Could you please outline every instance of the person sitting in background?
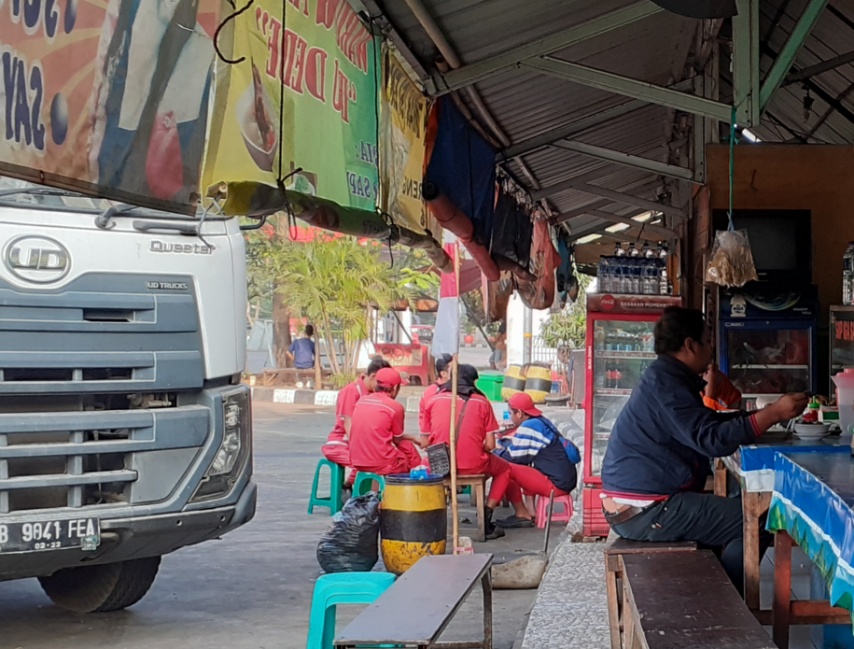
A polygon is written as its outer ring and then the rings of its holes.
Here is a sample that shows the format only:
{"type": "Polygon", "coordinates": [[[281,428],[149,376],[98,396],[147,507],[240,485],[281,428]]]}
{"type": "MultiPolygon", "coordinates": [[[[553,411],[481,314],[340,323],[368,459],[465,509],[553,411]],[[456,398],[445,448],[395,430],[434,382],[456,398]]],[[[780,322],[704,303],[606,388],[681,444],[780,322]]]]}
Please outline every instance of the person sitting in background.
{"type": "Polygon", "coordinates": [[[423,461],[417,446],[404,432],[405,407],[395,400],[404,381],[396,369],[388,367],[379,370],[376,375],[376,386],[374,392],[362,398],[357,402],[353,411],[350,432],[350,459],[353,466],[357,471],[370,472],[380,475],[403,474],[421,465],[423,461]]]}
{"type": "MultiPolygon", "coordinates": [[[[376,358],[370,362],[364,375],[346,386],[339,392],[336,403],[335,424],[326,441],[321,447],[321,451],[325,458],[330,461],[345,467],[352,467],[349,446],[349,438],[352,422],[353,413],[357,402],[363,397],[373,392],[376,387],[376,375],[381,369],[390,367],[389,363],[381,358],[376,358]]],[[[345,487],[352,484],[355,472],[351,471],[345,482],[345,487]]]]}
{"type": "MultiPolygon", "coordinates": [[[[572,442],[565,440],[552,422],[543,416],[543,412],[536,408],[530,395],[522,392],[512,395],[508,404],[513,422],[517,427],[513,433],[501,439],[496,454],[512,463],[510,485],[507,491],[508,500],[521,500],[520,488],[528,496],[549,497],[552,492],[556,496],[568,495],[576,486],[578,477],[576,465],[580,460],[580,453],[572,442]]],[[[504,528],[533,527],[535,517],[526,510],[521,515],[517,513],[495,523],[504,528]]]]}
{"type": "Polygon", "coordinates": [[[309,323],[305,328],[302,336],[293,341],[289,349],[286,353],[287,357],[292,361],[295,369],[310,369],[314,367],[315,363],[315,344],[312,338],[314,334],[314,327],[309,323]]]}
{"type": "Polygon", "coordinates": [[[706,384],[702,395],[704,404],[709,408],[717,411],[738,409],[742,398],[742,394],[727,377],[726,375],[717,368],[716,364],[711,363],[703,375],[703,379],[706,384]]]}
{"type": "Polygon", "coordinates": [[[430,401],[440,390],[442,385],[450,381],[450,369],[453,358],[451,354],[444,354],[435,360],[435,366],[437,377],[436,381],[425,389],[422,395],[419,405],[419,429],[422,435],[429,435],[429,426],[425,421],[426,410],[430,401]]]}
{"type": "MultiPolygon", "coordinates": [[[[711,363],[711,349],[703,315],[699,310],[668,306],[654,328],[654,347],[658,358],[647,368],[612,427],[601,471],[603,487],[602,505],[606,519],[617,534],[630,540],[656,542],[694,541],[716,552],[724,569],[739,592],[743,592],[743,517],[741,500],[703,493],[712,458],[732,455],[741,445],[752,444],[773,425],[802,414],[808,400],[805,394],[787,394],[763,409],[752,412],[716,412],[706,407],[701,397],[705,387],[701,377],[711,363]]],[[[760,537],[760,552],[765,553],[772,536],[763,530],[760,537]]]]}
{"type": "MultiPolygon", "coordinates": [[[[486,539],[498,539],[506,534],[492,520],[494,509],[499,506],[509,487],[511,464],[491,453],[496,448],[495,433],[499,428],[490,401],[474,386],[479,374],[472,365],[463,364],[458,367],[456,418],[456,459],[458,475],[485,475],[493,479],[485,506],[486,539]]],[[[451,414],[453,401],[452,387],[450,382],[444,384],[428,405],[425,415],[425,421],[430,431],[429,444],[450,443],[451,414]]],[[[520,495],[510,500],[514,510],[521,515],[527,512],[520,495]]]]}

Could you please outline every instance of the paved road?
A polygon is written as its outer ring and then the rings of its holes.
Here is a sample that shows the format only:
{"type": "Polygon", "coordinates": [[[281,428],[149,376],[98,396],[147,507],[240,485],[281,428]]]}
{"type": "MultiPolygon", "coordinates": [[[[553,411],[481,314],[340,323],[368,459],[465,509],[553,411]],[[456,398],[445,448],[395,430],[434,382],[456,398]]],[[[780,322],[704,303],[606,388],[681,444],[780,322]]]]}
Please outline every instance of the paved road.
{"type": "MultiPolygon", "coordinates": [[[[312,584],[320,572],[315,559],[316,541],[331,519],[320,510],[312,516],[306,516],[307,494],[320,443],[334,420],[328,411],[307,407],[260,403],[255,405],[256,477],[260,487],[258,514],[252,523],[218,541],[185,549],[165,558],[151,592],[132,609],[119,613],[79,616],[53,606],[34,581],[0,582],[0,649],[89,649],[105,647],[112,649],[300,649],[305,645],[312,584]]],[[[533,602],[535,591],[506,591],[495,594],[496,649],[510,649],[533,602]]],[[[486,544],[489,551],[535,550],[540,538],[537,530],[518,530],[501,542],[486,544]]],[[[464,608],[449,632],[458,637],[477,627],[479,612],[474,606],[464,608]]],[[[352,610],[343,609],[339,619],[354,615],[352,610]]]]}

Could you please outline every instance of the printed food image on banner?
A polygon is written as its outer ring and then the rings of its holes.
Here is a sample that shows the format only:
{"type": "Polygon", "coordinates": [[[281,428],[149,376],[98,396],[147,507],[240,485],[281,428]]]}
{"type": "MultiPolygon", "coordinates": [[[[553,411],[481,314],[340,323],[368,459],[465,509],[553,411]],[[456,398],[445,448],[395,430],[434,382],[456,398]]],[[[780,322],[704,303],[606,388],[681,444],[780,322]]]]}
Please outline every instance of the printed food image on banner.
{"type": "Polygon", "coordinates": [[[220,16],[221,0],[18,0],[0,3],[0,66],[2,70],[3,108],[0,113],[0,174],[111,198],[181,212],[195,211],[205,144],[214,59],[212,37],[220,16]]]}
{"type": "Polygon", "coordinates": [[[257,0],[250,10],[228,22],[233,64],[218,61],[216,103],[204,173],[204,186],[241,181],[253,181],[275,186],[281,175],[288,190],[348,207],[375,212],[379,182],[377,164],[378,100],[378,44],[345,0],[257,0]]]}
{"type": "Polygon", "coordinates": [[[429,229],[435,237],[441,238],[441,229],[430,216],[422,199],[423,162],[425,153],[425,133],[429,105],[427,99],[411,79],[393,52],[386,49],[383,59],[384,84],[383,89],[381,174],[382,178],[382,209],[393,217],[394,222],[417,232],[422,232],[429,229]]]}

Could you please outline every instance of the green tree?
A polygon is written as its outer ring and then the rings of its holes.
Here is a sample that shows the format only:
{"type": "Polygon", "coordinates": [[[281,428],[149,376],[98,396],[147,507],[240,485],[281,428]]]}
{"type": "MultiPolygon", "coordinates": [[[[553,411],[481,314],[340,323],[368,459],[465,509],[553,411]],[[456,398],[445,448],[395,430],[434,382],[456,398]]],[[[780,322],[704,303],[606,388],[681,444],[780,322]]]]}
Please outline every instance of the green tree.
{"type": "Polygon", "coordinates": [[[586,292],[592,280],[592,276],[577,274],[579,285],[578,297],[574,303],[569,304],[561,311],[552,315],[542,323],[541,334],[545,343],[550,347],[558,348],[562,347],[579,348],[584,346],[586,337],[586,292]]]}

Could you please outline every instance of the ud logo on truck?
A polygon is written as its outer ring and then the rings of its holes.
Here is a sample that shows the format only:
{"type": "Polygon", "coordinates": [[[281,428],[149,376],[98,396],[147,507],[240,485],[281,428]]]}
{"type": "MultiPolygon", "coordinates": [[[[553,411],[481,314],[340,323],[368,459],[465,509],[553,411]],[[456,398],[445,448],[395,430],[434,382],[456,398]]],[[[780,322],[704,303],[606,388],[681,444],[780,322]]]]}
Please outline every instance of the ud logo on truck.
{"type": "Polygon", "coordinates": [[[49,283],[57,281],[64,277],[70,269],[70,256],[66,248],[58,242],[50,238],[38,236],[24,236],[13,240],[8,244],[4,256],[4,263],[11,273],[22,280],[35,283],[49,283]]]}

